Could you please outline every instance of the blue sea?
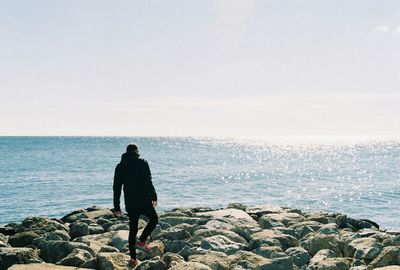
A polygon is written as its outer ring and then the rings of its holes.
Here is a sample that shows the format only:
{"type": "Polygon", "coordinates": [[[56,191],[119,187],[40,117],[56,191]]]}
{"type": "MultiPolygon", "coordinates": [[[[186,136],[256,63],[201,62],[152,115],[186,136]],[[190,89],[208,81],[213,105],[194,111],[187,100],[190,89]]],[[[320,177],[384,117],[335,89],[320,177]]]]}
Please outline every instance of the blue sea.
{"type": "Polygon", "coordinates": [[[306,210],[323,210],[343,212],[353,217],[375,220],[383,229],[400,230],[400,143],[395,141],[333,142],[288,142],[202,138],[138,137],[0,137],[0,224],[20,221],[28,215],[47,215],[51,217],[61,217],[73,210],[94,205],[112,207],[112,186],[114,169],[129,142],[139,144],[141,156],[148,160],[153,176],[153,181],[159,197],[159,209],[165,210],[177,207],[204,205],[214,207],[223,207],[232,202],[239,202],[249,205],[274,204],[306,210]]]}

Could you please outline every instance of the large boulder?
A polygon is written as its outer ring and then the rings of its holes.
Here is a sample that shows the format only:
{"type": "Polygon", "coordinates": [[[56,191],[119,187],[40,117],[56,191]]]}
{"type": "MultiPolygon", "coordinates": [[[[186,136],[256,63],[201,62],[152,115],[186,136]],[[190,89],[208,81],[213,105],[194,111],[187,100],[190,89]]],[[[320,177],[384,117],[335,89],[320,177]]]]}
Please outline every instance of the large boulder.
{"type": "Polygon", "coordinates": [[[144,261],[135,268],[135,270],[166,270],[167,268],[167,264],[163,261],[159,259],[152,259],[150,260],[144,261]]]}
{"type": "Polygon", "coordinates": [[[248,246],[240,243],[234,242],[228,238],[222,235],[217,235],[213,236],[207,237],[202,240],[201,241],[201,248],[208,250],[211,250],[223,252],[229,255],[233,254],[239,250],[241,250],[247,247],[248,246]]]}
{"type": "Polygon", "coordinates": [[[98,270],[123,270],[127,269],[127,263],[130,258],[128,255],[121,253],[98,253],[97,256],[97,262],[98,270]]]}
{"type": "Polygon", "coordinates": [[[229,269],[229,256],[222,252],[212,251],[208,251],[207,253],[203,254],[198,254],[190,255],[188,259],[190,263],[191,262],[198,262],[208,266],[212,269],[215,270],[222,270],[229,269]]]}
{"type": "Polygon", "coordinates": [[[40,258],[38,256],[38,251],[30,248],[16,248],[2,247],[4,248],[0,248],[0,270],[7,269],[12,265],[15,264],[26,264],[36,262],[41,262],[40,258]]]}
{"type": "Polygon", "coordinates": [[[242,261],[246,261],[250,262],[254,266],[262,264],[269,261],[268,260],[268,259],[249,251],[245,251],[241,250],[234,254],[229,256],[230,262],[231,262],[231,266],[238,263],[242,261]]]}
{"type": "Polygon", "coordinates": [[[40,257],[46,262],[51,263],[55,263],[66,257],[74,248],[72,244],[67,241],[63,241],[58,240],[54,241],[49,241],[44,243],[39,247],[41,248],[40,257]]]}
{"type": "Polygon", "coordinates": [[[260,270],[293,270],[294,268],[293,261],[291,257],[289,256],[285,256],[287,257],[282,257],[271,259],[273,260],[268,260],[264,263],[261,264],[255,269],[260,270]]]}
{"type": "Polygon", "coordinates": [[[42,235],[46,233],[55,231],[59,230],[63,230],[67,232],[69,232],[69,228],[56,220],[49,219],[48,217],[38,217],[32,216],[34,217],[28,217],[22,221],[22,222],[18,227],[18,232],[32,231],[40,235],[42,235]]]}
{"type": "Polygon", "coordinates": [[[342,252],[343,243],[341,239],[336,235],[328,235],[317,233],[313,233],[308,235],[299,242],[300,246],[307,250],[311,256],[313,256],[319,251],[325,249],[329,249],[333,251],[338,254],[341,254],[342,252]]]}
{"type": "Polygon", "coordinates": [[[343,249],[345,258],[346,257],[353,257],[357,259],[363,259],[361,260],[371,261],[377,257],[382,250],[383,248],[382,244],[378,242],[375,238],[367,237],[366,238],[362,238],[356,239],[350,242],[345,244],[343,249]]]}
{"type": "Polygon", "coordinates": [[[167,270],[211,270],[213,269],[204,264],[197,262],[188,262],[182,261],[184,262],[178,262],[174,263],[174,265],[167,270]]]}
{"type": "Polygon", "coordinates": [[[286,250],[285,253],[293,258],[293,262],[296,266],[301,267],[302,267],[307,264],[308,264],[311,258],[307,251],[307,250],[304,249],[300,247],[293,247],[286,250]]]}
{"type": "Polygon", "coordinates": [[[287,227],[293,224],[295,224],[304,220],[304,217],[301,215],[297,213],[288,213],[285,212],[281,213],[267,214],[261,217],[262,220],[268,221],[272,223],[273,224],[282,224],[287,227]]]}
{"type": "Polygon", "coordinates": [[[200,230],[196,230],[193,234],[193,239],[196,240],[200,240],[207,237],[218,235],[222,235],[230,239],[231,241],[247,245],[247,241],[245,239],[235,232],[221,229],[198,229],[200,230]]]}
{"type": "Polygon", "coordinates": [[[370,268],[373,269],[379,267],[381,267],[393,265],[400,265],[400,246],[389,246],[384,248],[383,248],[382,252],[369,264],[370,268]]]}
{"type": "Polygon", "coordinates": [[[67,255],[68,256],[55,263],[58,265],[73,266],[77,267],[81,266],[85,263],[91,259],[92,259],[92,255],[87,251],[83,249],[75,248],[72,252],[67,255]]]}
{"type": "Polygon", "coordinates": [[[258,232],[251,235],[251,239],[249,243],[249,248],[252,250],[264,245],[269,246],[273,246],[277,245],[283,249],[284,251],[288,248],[297,246],[298,242],[296,238],[290,235],[285,234],[272,230],[265,230],[258,232]]]}
{"type": "Polygon", "coordinates": [[[111,246],[115,247],[119,250],[122,251],[127,244],[128,244],[129,238],[129,231],[127,230],[120,230],[116,232],[108,244],[111,246]]]}
{"type": "Polygon", "coordinates": [[[32,244],[32,242],[35,238],[39,237],[39,235],[33,231],[25,231],[13,235],[9,237],[8,242],[12,247],[24,247],[28,245],[32,244]]]}

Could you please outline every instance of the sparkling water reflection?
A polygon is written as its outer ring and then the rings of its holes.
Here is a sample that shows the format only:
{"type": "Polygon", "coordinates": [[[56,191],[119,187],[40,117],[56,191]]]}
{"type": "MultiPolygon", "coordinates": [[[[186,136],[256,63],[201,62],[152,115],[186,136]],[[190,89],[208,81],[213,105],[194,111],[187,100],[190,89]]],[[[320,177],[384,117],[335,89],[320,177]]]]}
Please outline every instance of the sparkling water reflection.
{"type": "Polygon", "coordinates": [[[127,143],[134,142],[140,146],[142,155],[149,160],[159,198],[159,205],[162,210],[180,206],[208,205],[214,207],[222,207],[234,201],[251,205],[260,204],[276,204],[303,209],[341,211],[355,217],[372,219],[388,229],[400,229],[400,220],[396,217],[400,210],[400,143],[392,141],[336,144],[323,143],[317,144],[254,142],[191,138],[178,138],[76,137],[0,137],[0,223],[18,221],[25,216],[42,214],[53,216],[60,216],[74,209],[93,205],[112,206],[112,179],[115,166],[127,143]]]}

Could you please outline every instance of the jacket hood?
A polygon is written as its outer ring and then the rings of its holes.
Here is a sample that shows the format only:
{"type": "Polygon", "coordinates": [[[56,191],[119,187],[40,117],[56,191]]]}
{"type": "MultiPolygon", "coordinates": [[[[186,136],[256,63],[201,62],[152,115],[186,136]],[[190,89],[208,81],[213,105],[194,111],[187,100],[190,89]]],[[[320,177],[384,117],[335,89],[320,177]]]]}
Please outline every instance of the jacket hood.
{"type": "Polygon", "coordinates": [[[122,154],[121,159],[121,163],[126,163],[133,160],[138,159],[140,155],[136,153],[131,153],[125,152],[127,153],[122,154]]]}

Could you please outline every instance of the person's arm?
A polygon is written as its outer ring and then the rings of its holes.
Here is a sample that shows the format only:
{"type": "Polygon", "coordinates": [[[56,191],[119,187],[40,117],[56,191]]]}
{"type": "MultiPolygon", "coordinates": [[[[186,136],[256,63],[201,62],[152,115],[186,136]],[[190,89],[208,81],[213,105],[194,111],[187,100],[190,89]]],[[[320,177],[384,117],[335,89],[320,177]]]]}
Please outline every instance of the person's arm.
{"type": "Polygon", "coordinates": [[[114,210],[116,212],[120,212],[121,210],[120,205],[120,201],[122,186],[122,179],[120,169],[120,165],[118,164],[115,169],[114,179],[113,186],[114,196],[113,194],[114,210]]]}
{"type": "Polygon", "coordinates": [[[152,178],[150,169],[148,164],[145,160],[144,167],[145,181],[146,189],[150,197],[153,202],[157,202],[157,194],[155,190],[154,186],[152,182],[152,178]]]}

